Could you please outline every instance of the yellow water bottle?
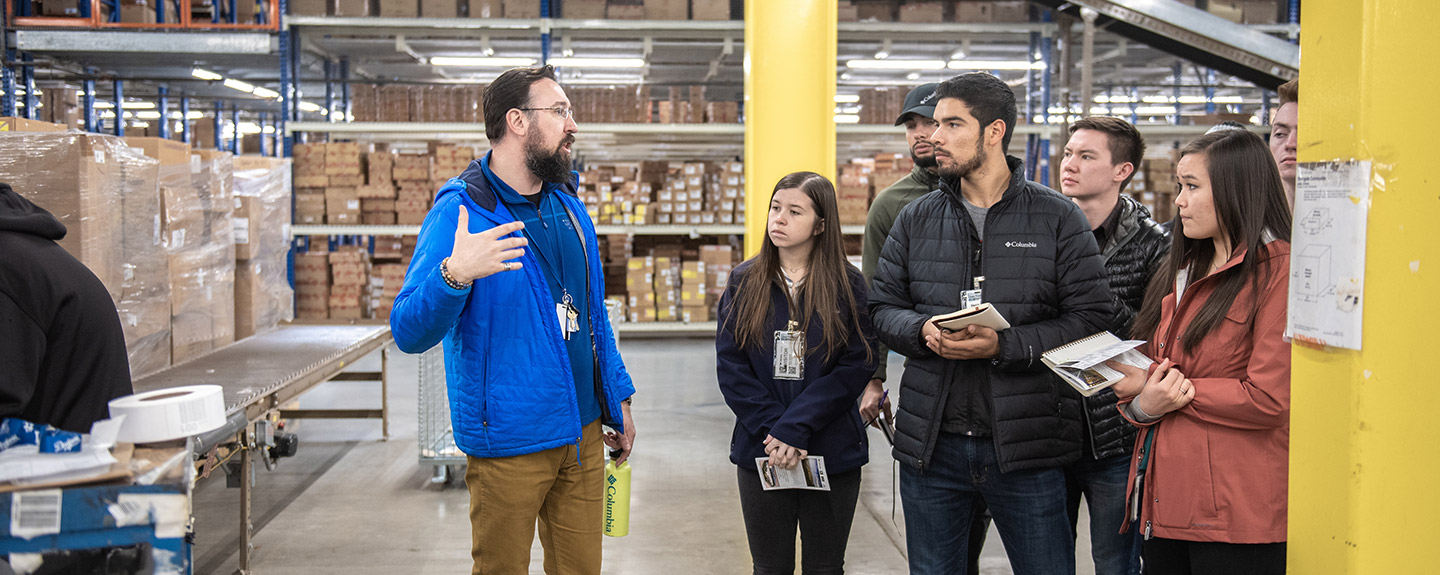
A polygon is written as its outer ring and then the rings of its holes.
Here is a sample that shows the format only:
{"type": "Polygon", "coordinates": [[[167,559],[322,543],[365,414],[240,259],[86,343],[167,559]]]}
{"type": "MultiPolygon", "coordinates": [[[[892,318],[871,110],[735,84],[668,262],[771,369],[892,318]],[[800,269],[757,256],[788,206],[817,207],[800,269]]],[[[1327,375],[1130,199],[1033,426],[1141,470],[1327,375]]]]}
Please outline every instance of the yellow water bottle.
{"type": "Polygon", "coordinates": [[[630,495],[631,466],[628,461],[617,466],[614,461],[623,452],[614,449],[610,454],[610,459],[605,465],[604,535],[615,537],[621,537],[628,534],[630,495]]]}

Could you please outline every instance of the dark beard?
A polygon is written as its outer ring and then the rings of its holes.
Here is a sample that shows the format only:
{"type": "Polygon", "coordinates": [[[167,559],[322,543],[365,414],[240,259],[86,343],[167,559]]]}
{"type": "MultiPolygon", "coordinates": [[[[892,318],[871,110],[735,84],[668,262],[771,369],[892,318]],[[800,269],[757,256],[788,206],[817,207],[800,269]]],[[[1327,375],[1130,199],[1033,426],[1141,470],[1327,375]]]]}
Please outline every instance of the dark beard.
{"type": "Polygon", "coordinates": [[[539,141],[539,134],[533,134],[527,141],[525,147],[525,162],[528,169],[543,182],[550,183],[564,183],[569,181],[571,177],[570,154],[564,150],[564,145],[574,141],[573,135],[567,134],[557,147],[550,151],[544,150],[539,141]]]}
{"type": "Polygon", "coordinates": [[[983,140],[977,141],[975,151],[970,160],[964,163],[948,167],[944,165],[938,165],[937,172],[940,176],[950,178],[964,178],[982,166],[987,158],[983,145],[983,140]]]}
{"type": "Polygon", "coordinates": [[[938,163],[934,155],[922,156],[917,155],[912,152],[911,156],[915,165],[923,169],[932,169],[937,167],[938,163]]]}

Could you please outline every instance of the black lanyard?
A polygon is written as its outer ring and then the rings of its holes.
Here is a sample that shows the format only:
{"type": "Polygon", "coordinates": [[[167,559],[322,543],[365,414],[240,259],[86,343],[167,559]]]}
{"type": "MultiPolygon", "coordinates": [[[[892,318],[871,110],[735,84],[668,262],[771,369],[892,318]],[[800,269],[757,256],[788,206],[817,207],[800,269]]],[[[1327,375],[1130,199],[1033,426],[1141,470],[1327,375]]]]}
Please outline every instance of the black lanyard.
{"type": "Polygon", "coordinates": [[[531,250],[544,265],[546,270],[560,285],[565,305],[570,306],[572,302],[565,283],[563,254],[564,250],[559,239],[550,229],[544,214],[545,205],[549,199],[550,193],[542,192],[542,197],[539,203],[535,205],[537,217],[545,231],[547,237],[556,251],[555,258],[559,265],[553,264],[542,250],[538,249],[538,244],[527,227],[522,229],[522,234],[526,236],[531,245],[535,247],[531,250]]]}

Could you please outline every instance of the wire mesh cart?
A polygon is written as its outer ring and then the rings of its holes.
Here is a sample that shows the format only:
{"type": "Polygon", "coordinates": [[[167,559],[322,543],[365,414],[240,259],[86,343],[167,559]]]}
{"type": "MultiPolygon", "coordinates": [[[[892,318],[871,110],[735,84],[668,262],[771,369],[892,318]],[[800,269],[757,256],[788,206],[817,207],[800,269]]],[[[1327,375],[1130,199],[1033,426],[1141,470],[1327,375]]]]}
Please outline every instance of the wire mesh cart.
{"type": "MultiPolygon", "coordinates": [[[[457,476],[463,478],[466,455],[455,445],[448,400],[443,343],[420,354],[418,370],[418,423],[419,461],[421,465],[430,465],[435,468],[430,480],[432,484],[450,484],[457,476]]],[[[606,304],[613,334],[618,343],[618,323],[624,320],[623,308],[618,301],[607,300],[606,304]]]]}

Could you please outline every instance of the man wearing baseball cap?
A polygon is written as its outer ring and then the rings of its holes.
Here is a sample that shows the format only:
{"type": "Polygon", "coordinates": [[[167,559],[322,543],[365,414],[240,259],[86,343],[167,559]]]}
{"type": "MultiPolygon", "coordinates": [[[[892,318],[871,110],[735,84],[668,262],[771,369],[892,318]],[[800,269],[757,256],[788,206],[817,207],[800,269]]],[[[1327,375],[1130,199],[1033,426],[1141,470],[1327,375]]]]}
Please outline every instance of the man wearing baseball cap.
{"type": "MultiPolygon", "coordinates": [[[[877,194],[869,209],[864,235],[862,255],[862,272],[868,282],[873,277],[877,260],[892,226],[899,212],[912,201],[938,188],[937,162],[929,138],[939,125],[933,118],[936,102],[937,83],[927,83],[914,88],[907,94],[901,113],[895,122],[896,126],[904,126],[907,142],[914,165],[910,174],[888,186],[877,194]]],[[[877,369],[862,396],[860,407],[863,421],[873,421],[881,410],[891,411],[888,399],[883,402],[889,350],[880,344],[877,369]]],[[[990,523],[990,516],[978,499],[970,531],[969,555],[970,573],[978,573],[978,560],[990,523]]]]}

